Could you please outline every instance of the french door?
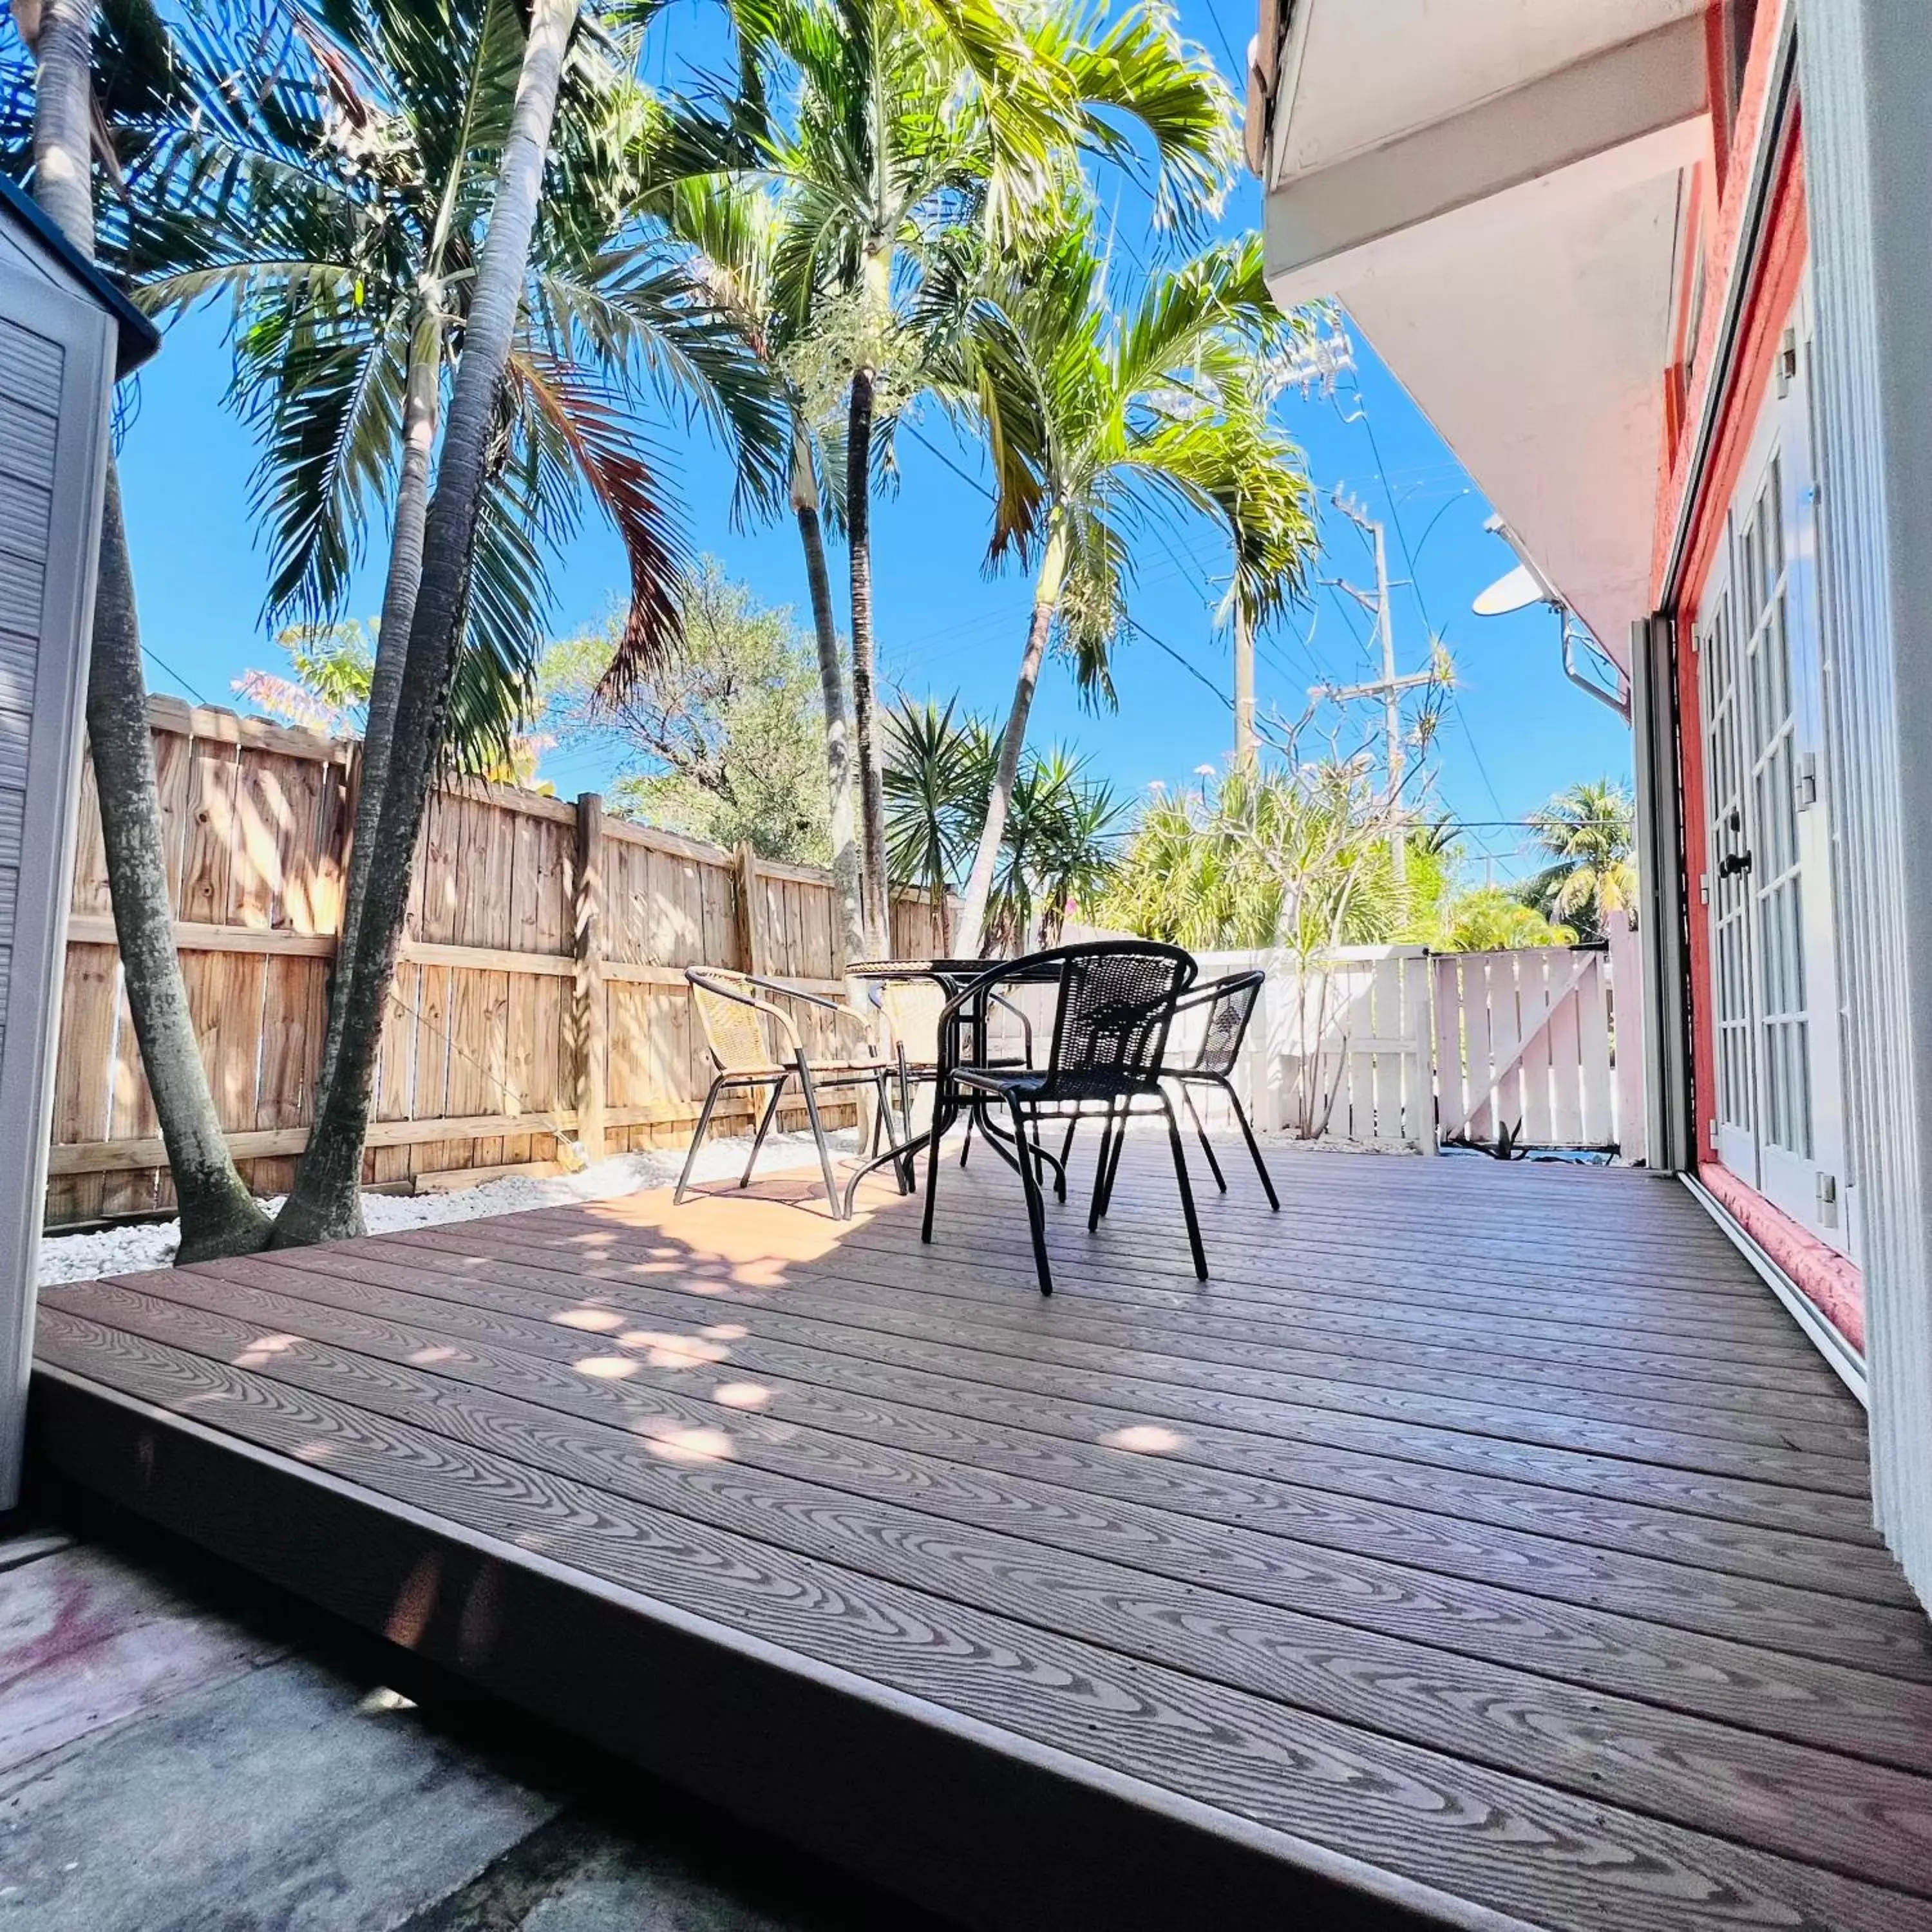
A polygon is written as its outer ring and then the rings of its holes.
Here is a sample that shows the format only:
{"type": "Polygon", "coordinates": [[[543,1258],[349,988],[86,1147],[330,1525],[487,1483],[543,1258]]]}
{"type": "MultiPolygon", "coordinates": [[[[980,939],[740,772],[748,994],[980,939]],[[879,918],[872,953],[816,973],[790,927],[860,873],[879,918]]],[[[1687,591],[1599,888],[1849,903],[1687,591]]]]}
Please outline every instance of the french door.
{"type": "Polygon", "coordinates": [[[1725,1166],[1831,1245],[1849,1247],[1839,1100],[1839,1047],[1821,704],[1824,663],[1816,605],[1815,492],[1811,485],[1802,309],[1780,346],[1779,380],[1765,407],[1700,612],[1708,841],[1706,880],[1712,945],[1718,1156],[1725,1166]]]}

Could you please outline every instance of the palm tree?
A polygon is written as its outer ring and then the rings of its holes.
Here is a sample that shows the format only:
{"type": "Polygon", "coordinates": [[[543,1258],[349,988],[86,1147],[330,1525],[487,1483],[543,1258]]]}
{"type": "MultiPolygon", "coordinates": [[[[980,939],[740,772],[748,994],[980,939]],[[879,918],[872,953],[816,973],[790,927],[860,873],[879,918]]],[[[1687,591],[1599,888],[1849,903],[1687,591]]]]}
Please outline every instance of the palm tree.
{"type": "Polygon", "coordinates": [[[1264,623],[1299,592],[1315,538],[1307,488],[1292,445],[1268,420],[1268,389],[1250,340],[1286,328],[1262,286],[1259,239],[1216,245],[1184,267],[1151,278],[1130,315],[1114,320],[1088,213],[1076,209],[1058,235],[1020,262],[981,304],[973,351],[998,488],[989,562],[1013,554],[1035,566],[1032,612],[987,815],[966,892],[959,944],[970,952],[982,941],[993,879],[1039,674],[1056,628],[1084,689],[1111,700],[1110,652],[1126,620],[1133,537],[1147,519],[1189,510],[1220,522],[1234,543],[1236,594],[1253,624],[1264,623]]]}
{"type": "Polygon", "coordinates": [[[1134,123],[1155,143],[1162,212],[1184,226],[1214,202],[1226,182],[1233,152],[1230,104],[1208,58],[1179,39],[1164,8],[1138,4],[1098,32],[1090,8],[1066,0],[1034,16],[951,0],[796,0],[788,6],[739,9],[748,69],[782,67],[795,95],[794,127],[768,136],[766,166],[793,190],[786,279],[802,334],[812,339],[844,395],[843,488],[850,588],[853,683],[867,915],[872,943],[884,944],[886,862],[881,750],[878,733],[871,514],[874,467],[889,458],[892,423],[912,396],[944,380],[951,342],[984,243],[1009,244],[1083,148],[1118,158],[1129,151],[1120,122],[1134,123]]]}
{"type": "MultiPolygon", "coordinates": [[[[86,711],[124,985],[177,1194],[182,1232],[178,1262],[259,1249],[268,1235],[268,1219],[249,1195],[230,1156],[208,1085],[176,952],[158,789],[141,666],[140,630],[116,464],[110,454],[106,472],[86,711]]],[[[92,10],[88,0],[40,0],[32,20],[16,11],[38,62],[31,142],[35,195],[70,242],[91,259],[96,247],[92,185],[97,103],[92,70],[92,10]]],[[[165,84],[155,54],[166,38],[145,4],[116,10],[122,50],[143,55],[123,76],[123,86],[161,88],[165,84]]],[[[119,157],[102,140],[104,159],[118,172],[119,157]]]]}
{"type": "Polygon", "coordinates": [[[448,713],[451,682],[471,591],[472,562],[484,508],[491,447],[518,329],[566,56],[578,17],[578,0],[534,0],[502,148],[497,184],[478,257],[436,478],[424,519],[422,572],[408,637],[383,796],[376,818],[362,924],[340,971],[340,1044],[298,1172],[274,1237],[279,1246],[361,1233],[359,1183],[376,1051],[430,784],[448,713]]]}
{"type": "MultiPolygon", "coordinates": [[[[234,303],[237,398],[263,438],[254,496],[271,547],[270,614],[321,622],[336,616],[379,505],[390,496],[389,551],[343,924],[342,956],[354,951],[385,787],[404,655],[421,575],[431,458],[474,285],[490,166],[509,129],[524,35],[512,0],[459,0],[426,13],[414,0],[332,0],[320,22],[268,1],[190,16],[184,32],[194,112],[175,130],[161,244],[135,249],[148,306],[164,313],[225,293],[234,303]]],[[[682,574],[633,400],[644,380],[704,411],[734,443],[748,488],[776,492],[783,478],[780,418],[737,334],[639,213],[644,150],[679,138],[632,78],[635,34],[578,40],[561,80],[554,194],[540,214],[503,390],[496,403],[472,584],[451,704],[452,745],[489,766],[503,760],[531,687],[549,598],[544,554],[570,536],[587,496],[611,519],[630,560],[632,603],[610,675],[617,686],[674,630],[682,574]]],[[[326,1086],[340,1040],[340,1007],[332,1007],[320,1084],[326,1086]]]]}
{"type": "Polygon", "coordinates": [[[1603,938],[1607,914],[1632,910],[1636,902],[1638,881],[1634,859],[1634,806],[1628,791],[1607,779],[1579,783],[1557,794],[1528,820],[1537,840],[1552,862],[1522,888],[1522,901],[1551,920],[1574,925],[1580,937],[1592,940],[1603,938]]]}
{"type": "MultiPolygon", "coordinates": [[[[663,216],[672,232],[693,248],[693,271],[720,313],[730,319],[783,401],[787,440],[788,499],[804,552],[824,705],[834,896],[840,921],[843,958],[855,961],[866,951],[855,790],[850,707],[826,561],[819,451],[805,398],[786,368],[799,332],[796,316],[811,304],[782,296],[779,284],[784,202],[772,187],[718,174],[688,177],[670,184],[662,202],[663,216]]],[[[754,488],[740,493],[763,508],[765,496],[754,488]]]]}

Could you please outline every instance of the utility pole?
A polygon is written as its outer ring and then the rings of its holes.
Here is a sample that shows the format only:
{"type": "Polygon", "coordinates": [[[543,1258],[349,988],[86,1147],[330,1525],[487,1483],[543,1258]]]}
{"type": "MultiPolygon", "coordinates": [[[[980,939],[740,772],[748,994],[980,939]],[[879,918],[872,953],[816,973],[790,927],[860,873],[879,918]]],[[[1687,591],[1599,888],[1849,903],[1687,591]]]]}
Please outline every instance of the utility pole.
{"type": "Polygon", "coordinates": [[[1248,611],[1238,588],[1234,601],[1234,763],[1238,768],[1250,762],[1256,754],[1255,662],[1254,644],[1248,611]]]}
{"type": "Polygon", "coordinates": [[[1370,517],[1358,499],[1345,498],[1338,486],[1332,498],[1334,505],[1372,540],[1376,574],[1376,590],[1372,596],[1344,581],[1336,586],[1375,617],[1381,646],[1383,671],[1381,677],[1352,686],[1331,689],[1328,694],[1337,701],[1379,697],[1383,702],[1387,780],[1385,799],[1390,819],[1390,854],[1396,882],[1406,885],[1407,876],[1406,837],[1400,814],[1400,798],[1406,767],[1400,695],[1405,690],[1432,683],[1438,675],[1435,670],[1404,675],[1397,674],[1384,525],[1370,517]]]}

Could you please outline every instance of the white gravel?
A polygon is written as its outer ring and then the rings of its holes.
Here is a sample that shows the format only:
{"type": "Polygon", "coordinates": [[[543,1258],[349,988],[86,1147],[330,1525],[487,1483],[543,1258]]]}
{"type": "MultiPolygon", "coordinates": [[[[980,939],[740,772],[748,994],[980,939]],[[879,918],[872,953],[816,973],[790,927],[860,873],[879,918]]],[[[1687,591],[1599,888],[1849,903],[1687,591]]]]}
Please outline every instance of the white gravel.
{"type": "MultiPolygon", "coordinates": [[[[371,1234],[616,1196],[672,1184],[684,1159],[682,1148],[662,1148],[614,1156],[574,1174],[504,1178],[460,1192],[406,1196],[366,1192],[362,1198],[364,1222],[371,1234]]],[[[40,1286],[164,1267],[171,1262],[179,1240],[178,1222],[174,1220],[42,1239],[37,1278],[40,1286]]],[[[742,1169],[750,1136],[714,1137],[701,1151],[693,1178],[704,1180],[733,1178],[742,1169]]],[[[816,1162],[814,1145],[808,1133],[772,1133],[760,1154],[759,1173],[816,1162]]],[[[830,1136],[836,1154],[856,1151],[856,1135],[848,1130],[830,1136]]]]}

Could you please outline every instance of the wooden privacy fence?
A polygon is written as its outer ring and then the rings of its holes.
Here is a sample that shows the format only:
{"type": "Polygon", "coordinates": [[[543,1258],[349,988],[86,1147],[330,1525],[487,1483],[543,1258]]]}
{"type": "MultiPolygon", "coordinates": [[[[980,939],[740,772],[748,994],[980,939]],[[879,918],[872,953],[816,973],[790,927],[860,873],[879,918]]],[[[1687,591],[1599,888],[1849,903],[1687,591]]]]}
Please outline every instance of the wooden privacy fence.
{"type": "MultiPolygon", "coordinates": [[[[694,1123],[708,1073],[682,972],[692,964],[752,969],[814,993],[843,992],[842,953],[829,876],[610,818],[593,796],[571,803],[510,788],[463,782],[432,796],[381,1046],[364,1180],[372,1184],[547,1161],[570,1135],[592,1156],[679,1138],[694,1123]]],[[[356,774],[355,744],[160,698],[150,700],[170,889],[187,988],[220,1116],[245,1179],[261,1193],[285,1190],[307,1138],[341,899],[356,774]]],[[[50,1226],[167,1207],[172,1194],[118,971],[92,775],[80,806],[46,1217],[50,1226]]],[[[892,906],[893,947],[904,955],[940,950],[938,912],[924,895],[907,892],[892,906]]],[[[793,1002],[808,1047],[829,1045],[829,1016],[793,1002]]]]}

